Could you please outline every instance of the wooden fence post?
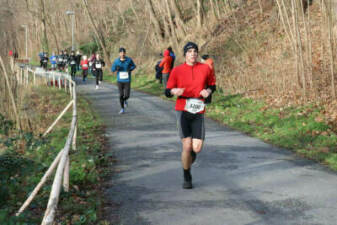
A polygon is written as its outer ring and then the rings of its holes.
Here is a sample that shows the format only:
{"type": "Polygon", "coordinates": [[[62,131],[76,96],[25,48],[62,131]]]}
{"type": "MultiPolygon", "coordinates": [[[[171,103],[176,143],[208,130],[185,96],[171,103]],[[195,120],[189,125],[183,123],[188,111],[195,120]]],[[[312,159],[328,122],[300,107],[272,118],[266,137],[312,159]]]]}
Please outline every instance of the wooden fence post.
{"type": "Polygon", "coordinates": [[[69,192],[69,170],[70,166],[69,155],[68,153],[65,166],[64,170],[63,179],[63,188],[65,192],[69,192]]]}

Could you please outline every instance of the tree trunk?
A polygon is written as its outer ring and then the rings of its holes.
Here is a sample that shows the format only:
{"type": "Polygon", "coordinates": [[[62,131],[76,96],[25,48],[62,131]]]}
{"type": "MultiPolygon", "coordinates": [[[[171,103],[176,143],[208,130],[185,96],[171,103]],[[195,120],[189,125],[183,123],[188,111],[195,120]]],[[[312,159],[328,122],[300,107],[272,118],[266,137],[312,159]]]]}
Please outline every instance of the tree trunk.
{"type": "Polygon", "coordinates": [[[177,37],[176,30],[173,23],[172,18],[171,10],[169,6],[168,0],[165,0],[167,11],[169,21],[171,30],[172,37],[174,41],[175,47],[178,47],[178,41],[177,37]]]}
{"type": "Polygon", "coordinates": [[[184,34],[185,36],[186,34],[186,30],[185,23],[182,17],[181,11],[178,5],[177,4],[176,0],[171,0],[171,3],[174,11],[175,17],[177,20],[177,25],[178,23],[180,27],[184,34]]]}
{"type": "Polygon", "coordinates": [[[138,15],[134,7],[133,1],[134,2],[133,0],[129,0],[130,2],[131,8],[136,18],[138,24],[142,21],[140,20],[138,15]]]}
{"type": "Polygon", "coordinates": [[[197,0],[197,16],[198,26],[201,27],[202,27],[204,18],[203,2],[203,0],[197,0]]]}
{"type": "Polygon", "coordinates": [[[57,50],[57,52],[60,52],[60,50],[58,42],[57,36],[55,32],[56,30],[54,26],[52,25],[51,20],[49,16],[47,16],[47,20],[46,20],[48,25],[51,29],[50,30],[53,37],[54,38],[57,50]]]}
{"type": "Polygon", "coordinates": [[[210,4],[212,15],[214,20],[217,20],[218,18],[217,13],[216,15],[216,10],[215,5],[213,1],[214,0],[210,0],[210,4]]]}
{"type": "Polygon", "coordinates": [[[44,0],[40,0],[41,16],[41,20],[43,33],[42,42],[42,47],[45,52],[49,52],[49,48],[47,32],[46,20],[46,16],[45,9],[44,0]]]}
{"type": "Polygon", "coordinates": [[[101,37],[99,33],[96,25],[88,8],[87,2],[86,0],[82,0],[85,10],[88,16],[93,29],[97,39],[98,39],[99,42],[104,54],[104,58],[106,63],[108,66],[109,67],[111,67],[110,55],[106,48],[103,38],[101,37]]]}
{"type": "Polygon", "coordinates": [[[17,110],[15,101],[14,96],[12,92],[12,89],[9,80],[7,72],[5,66],[1,57],[0,55],[0,64],[1,64],[7,86],[9,95],[12,103],[14,114],[16,119],[16,123],[17,129],[21,129],[21,124],[20,119],[18,115],[18,111],[17,110]]]}
{"type": "Polygon", "coordinates": [[[153,23],[155,28],[155,33],[156,31],[157,35],[161,41],[163,41],[163,37],[164,38],[160,23],[157,17],[156,16],[153,6],[153,4],[151,0],[146,0],[148,4],[149,8],[150,15],[152,23],[153,23]]]}
{"type": "Polygon", "coordinates": [[[335,85],[334,72],[334,47],[333,35],[332,31],[333,27],[333,17],[332,13],[333,13],[332,9],[331,0],[330,3],[328,7],[327,6],[328,20],[328,30],[329,40],[330,60],[330,64],[331,82],[331,87],[332,95],[335,100],[336,97],[335,85]]]}

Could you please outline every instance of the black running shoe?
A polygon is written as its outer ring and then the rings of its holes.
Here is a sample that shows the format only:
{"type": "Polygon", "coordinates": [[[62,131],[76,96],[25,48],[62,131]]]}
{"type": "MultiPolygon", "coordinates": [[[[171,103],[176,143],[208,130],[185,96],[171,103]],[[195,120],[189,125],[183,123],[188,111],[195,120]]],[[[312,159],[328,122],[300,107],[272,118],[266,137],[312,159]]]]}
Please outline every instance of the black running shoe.
{"type": "Polygon", "coordinates": [[[192,189],[193,188],[192,183],[192,181],[184,181],[183,186],[184,189],[192,189]]]}
{"type": "Polygon", "coordinates": [[[183,172],[184,170],[184,179],[183,188],[186,189],[192,189],[192,176],[190,172],[190,169],[186,170],[184,168],[183,172]]]}
{"type": "Polygon", "coordinates": [[[192,164],[195,162],[197,155],[192,149],[191,154],[192,160],[192,164]]]}

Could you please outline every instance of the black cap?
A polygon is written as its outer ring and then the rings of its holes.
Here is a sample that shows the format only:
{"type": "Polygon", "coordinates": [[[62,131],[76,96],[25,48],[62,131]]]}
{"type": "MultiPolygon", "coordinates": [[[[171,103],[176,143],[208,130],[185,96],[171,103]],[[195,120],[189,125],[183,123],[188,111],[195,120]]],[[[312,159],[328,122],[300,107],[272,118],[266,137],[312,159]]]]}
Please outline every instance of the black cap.
{"type": "Polygon", "coordinates": [[[198,45],[192,42],[188,42],[184,47],[183,49],[184,53],[184,57],[186,54],[186,53],[188,50],[194,48],[198,53],[198,45]]]}
{"type": "Polygon", "coordinates": [[[125,48],[121,47],[119,50],[119,52],[123,52],[126,53],[126,52],[125,48]]]}

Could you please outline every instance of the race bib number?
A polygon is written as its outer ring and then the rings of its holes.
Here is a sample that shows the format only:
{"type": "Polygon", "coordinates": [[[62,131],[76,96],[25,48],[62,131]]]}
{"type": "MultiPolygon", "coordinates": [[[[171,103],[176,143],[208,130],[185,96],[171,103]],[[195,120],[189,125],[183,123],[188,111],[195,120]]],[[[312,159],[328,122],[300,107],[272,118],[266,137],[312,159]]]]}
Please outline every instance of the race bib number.
{"type": "Polygon", "coordinates": [[[119,72],[119,78],[122,79],[128,79],[129,77],[129,76],[128,72],[119,72]]]}
{"type": "Polygon", "coordinates": [[[69,64],[73,65],[77,63],[75,61],[70,61],[72,62],[69,64]]]}
{"type": "Polygon", "coordinates": [[[96,64],[96,68],[100,69],[101,67],[102,69],[102,65],[100,64],[96,64]]]}
{"type": "Polygon", "coordinates": [[[185,110],[193,114],[195,114],[204,110],[205,106],[204,102],[202,100],[194,98],[190,98],[192,99],[186,99],[186,101],[185,110]]]}
{"type": "Polygon", "coordinates": [[[89,62],[89,66],[92,66],[93,63],[91,62],[89,62]]]}
{"type": "Polygon", "coordinates": [[[83,64],[82,67],[87,68],[88,66],[88,64],[83,64]]]}

